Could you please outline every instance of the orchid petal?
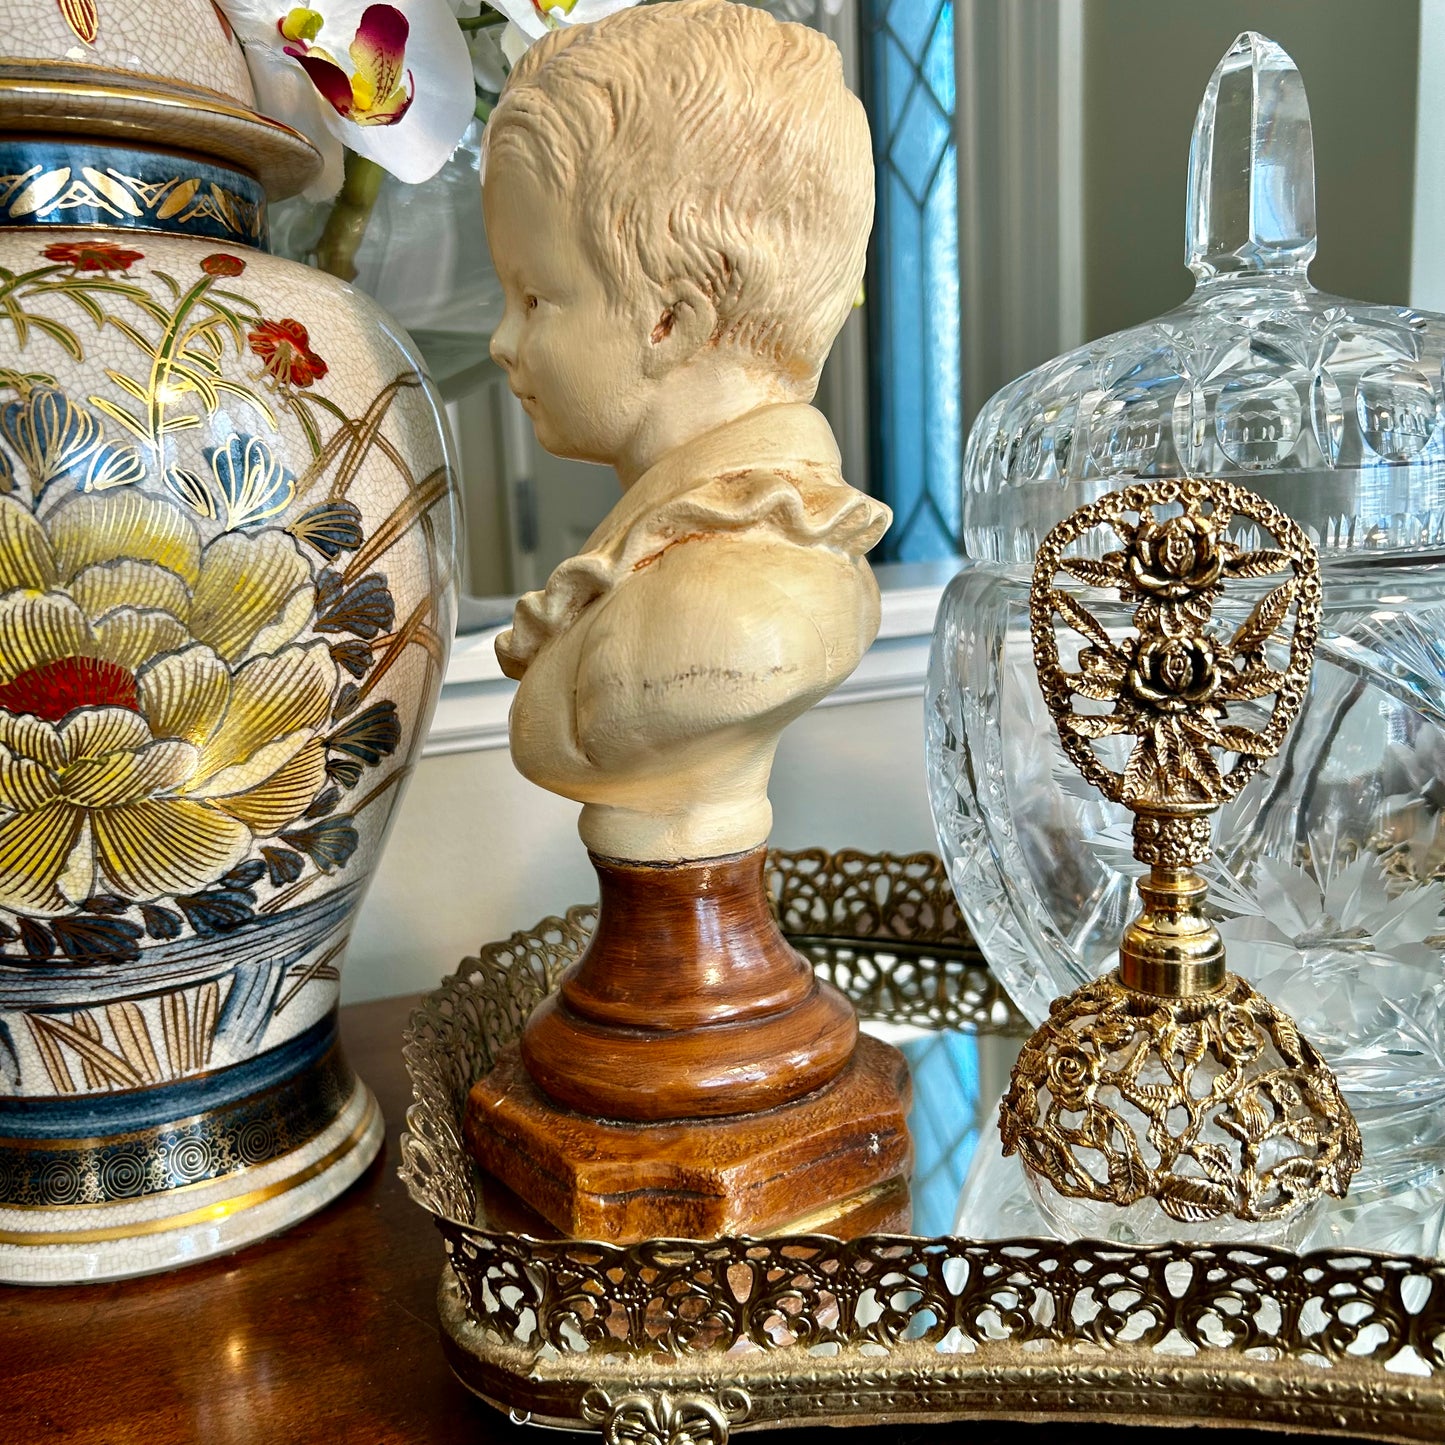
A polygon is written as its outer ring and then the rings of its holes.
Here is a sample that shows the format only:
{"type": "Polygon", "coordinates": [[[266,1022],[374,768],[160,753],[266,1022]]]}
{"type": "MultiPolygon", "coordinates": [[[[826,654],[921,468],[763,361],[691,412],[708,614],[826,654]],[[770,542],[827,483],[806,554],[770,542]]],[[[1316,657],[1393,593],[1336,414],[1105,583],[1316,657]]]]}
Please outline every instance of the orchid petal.
{"type": "Polygon", "coordinates": [[[215,0],[236,36],[243,46],[253,43],[272,46],[278,38],[277,22],[284,17],[288,8],[278,0],[215,0]]]}
{"type": "Polygon", "coordinates": [[[531,43],[528,33],[515,22],[509,22],[505,29],[500,43],[502,51],[509,65],[515,67],[520,61],[531,43]]]}
{"type": "MultiPolygon", "coordinates": [[[[508,31],[518,31],[525,39],[522,51],[534,40],[542,38],[552,28],[531,0],[488,0],[489,6],[508,18],[508,31]]],[[[504,50],[507,43],[504,36],[504,50]]]]}
{"type": "Polygon", "coordinates": [[[325,200],[335,195],[343,181],[343,143],[328,127],[325,117],[331,112],[304,71],[279,49],[255,45],[246,52],[258,110],[298,131],[316,146],[323,158],[323,171],[304,193],[308,200],[325,200]]]}
{"type": "Polygon", "coordinates": [[[501,46],[502,33],[511,30],[511,26],[492,26],[472,35],[469,42],[474,82],[479,89],[497,96],[505,84],[508,64],[501,46]]]}
{"type": "Polygon", "coordinates": [[[487,0],[492,7],[506,16],[510,22],[502,38],[501,47],[510,64],[515,65],[531,44],[553,30],[590,23],[635,5],[638,0],[554,0],[549,4],[544,0],[487,0]]]}
{"type": "Polygon", "coordinates": [[[359,125],[335,117],[332,129],[350,149],[384,167],[403,182],[417,183],[431,178],[447,160],[473,118],[475,95],[469,50],[445,0],[418,0],[408,8],[410,30],[406,47],[406,62],[411,75],[411,103],[402,116],[392,123],[359,125]]]}
{"type": "Polygon", "coordinates": [[[356,70],[356,77],[372,94],[371,106],[388,105],[402,83],[405,53],[410,27],[404,15],[392,5],[372,4],[364,12],[349,53],[356,70]]]}
{"type": "Polygon", "coordinates": [[[590,23],[627,8],[632,8],[637,0],[573,0],[572,4],[556,4],[551,9],[552,18],[563,24],[570,25],[590,23]]]}
{"type": "Polygon", "coordinates": [[[379,164],[405,183],[428,180],[445,163],[473,118],[475,99],[470,52],[448,0],[406,0],[404,20],[394,7],[368,5],[355,0],[313,0],[309,8],[321,16],[326,50],[302,41],[290,45],[277,25],[296,9],[286,0],[218,0],[244,46],[261,110],[301,132],[321,150],[327,168],[306,194],[315,200],[334,194],[341,182],[342,145],[379,164]],[[372,55],[379,42],[390,54],[401,20],[407,28],[402,37],[406,53],[392,61],[372,55]],[[334,75],[307,62],[332,63],[346,80],[345,96],[334,75]],[[394,75],[389,91],[375,90],[390,74],[394,75]],[[341,48],[355,37],[356,47],[350,56],[341,48]],[[358,86],[346,67],[356,64],[358,86]],[[390,11],[386,18],[371,12],[390,11]]]}
{"type": "Polygon", "coordinates": [[[350,118],[353,107],[353,93],[351,80],[341,68],[329,60],[323,59],[314,52],[304,54],[289,48],[286,53],[297,61],[323,100],[332,106],[340,116],[350,118]]]}
{"type": "MultiPolygon", "coordinates": [[[[359,109],[351,117],[354,124],[361,126],[384,126],[395,125],[405,116],[411,106],[413,97],[411,72],[407,71],[406,87],[393,91],[389,102],[382,104],[371,103],[364,111],[359,109]]],[[[353,94],[357,83],[353,82],[353,94]]]]}
{"type": "Polygon", "coordinates": [[[345,147],[340,137],[333,133],[323,120],[319,130],[309,137],[321,153],[323,164],[321,172],[316,179],[303,193],[304,198],[311,201],[325,201],[334,198],[339,191],[344,179],[345,147]]]}

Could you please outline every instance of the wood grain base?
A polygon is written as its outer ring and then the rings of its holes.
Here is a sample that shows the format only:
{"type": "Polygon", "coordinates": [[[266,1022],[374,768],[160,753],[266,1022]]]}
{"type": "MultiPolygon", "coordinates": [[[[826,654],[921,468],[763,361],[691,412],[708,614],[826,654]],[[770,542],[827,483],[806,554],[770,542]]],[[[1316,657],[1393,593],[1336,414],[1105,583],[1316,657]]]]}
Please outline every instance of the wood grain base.
{"type": "Polygon", "coordinates": [[[553,994],[535,1009],[521,1036],[521,1056],[532,1079],[555,1104],[598,1118],[648,1123],[754,1113],[806,1097],[838,1076],[850,1058],[858,1032],[854,1008],[837,989],[817,979],[810,965],[784,938],[771,912],[764,877],[766,848],[745,853],[682,863],[637,863],[591,856],[599,880],[599,917],[588,945],[553,994]]]}
{"type": "Polygon", "coordinates": [[[755,1114],[651,1124],[611,1122],[574,1113],[549,1101],[531,1080],[513,1044],[469,1095],[465,1125],[467,1145],[474,1158],[555,1227],[570,1236],[624,1244],[657,1237],[710,1238],[728,1234],[762,1234],[812,1215],[824,1224],[853,1212],[852,1230],[900,1228],[897,1181],[907,1175],[912,1153],[905,1122],[911,1093],[905,1060],[895,1048],[863,1034],[851,1061],[832,1083],[797,1101],[755,1114]]]}
{"type": "MultiPolygon", "coordinates": [[[[911,1184],[907,1175],[898,1175],[809,1213],[783,1221],[761,1232],[763,1237],[780,1235],[823,1234],[845,1241],[872,1234],[910,1233],[912,1226],[911,1184]]],[[[538,1240],[557,1240],[568,1237],[493,1175],[485,1172],[479,1175],[480,1220],[491,1230],[525,1236],[538,1240]]]]}

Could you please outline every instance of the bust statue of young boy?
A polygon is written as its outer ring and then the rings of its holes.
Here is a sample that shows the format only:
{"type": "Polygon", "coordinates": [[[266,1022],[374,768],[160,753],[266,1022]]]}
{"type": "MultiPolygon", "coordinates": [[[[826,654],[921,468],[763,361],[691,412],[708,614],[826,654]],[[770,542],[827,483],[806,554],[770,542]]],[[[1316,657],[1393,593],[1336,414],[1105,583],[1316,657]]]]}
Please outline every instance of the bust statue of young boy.
{"type": "Polygon", "coordinates": [[[878,589],[863,556],[889,525],[889,509],[844,483],[830,427],[811,405],[823,362],[859,291],[874,200],[869,134],[862,106],[845,88],[837,49],[817,32],[728,0],[688,0],[633,9],[546,36],[517,65],[487,127],[484,192],[486,227],[506,305],[491,348],[549,452],[615,467],[624,494],[578,555],[559,565],[544,590],[524,596],[497,648],[504,670],[520,682],[511,716],[511,752],[521,773],[545,788],[583,803],[579,832],[591,851],[605,858],[655,862],[712,858],[756,848],[769,834],[768,779],[780,731],[852,672],[879,626],[878,589]]]}
{"type": "Polygon", "coordinates": [[[601,910],[588,947],[469,1096],[466,1137],[476,1158],[564,1232],[612,1240],[759,1231],[849,1199],[862,1201],[859,1228],[898,1228],[908,1159],[906,1064],[893,1048],[859,1035],[852,1005],[787,944],[769,910],[764,884],[768,778],[781,729],[848,676],[878,630],[879,592],[863,557],[889,524],[889,510],[844,483],[831,430],[810,404],[826,354],[859,290],[873,202],[868,123],[844,84],[837,50],[818,33],[729,0],[683,0],[628,10],[547,36],[515,68],[487,127],[484,202],[487,230],[507,306],[491,347],[549,451],[615,467],[624,495],[583,548],[520,604],[497,653],[519,685],[510,719],[512,757],[530,780],[583,804],[580,829],[599,874],[601,910]]]}

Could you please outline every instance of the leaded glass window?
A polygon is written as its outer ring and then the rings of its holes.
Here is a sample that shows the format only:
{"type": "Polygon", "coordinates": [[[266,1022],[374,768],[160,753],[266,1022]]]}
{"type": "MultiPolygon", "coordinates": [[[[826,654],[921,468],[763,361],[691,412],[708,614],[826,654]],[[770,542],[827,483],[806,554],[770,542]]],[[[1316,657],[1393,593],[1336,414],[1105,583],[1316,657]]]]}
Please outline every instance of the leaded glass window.
{"type": "Polygon", "coordinates": [[[865,91],[874,137],[878,205],[869,270],[869,294],[872,489],[893,507],[896,519],[882,546],[881,560],[918,561],[954,555],[960,526],[961,418],[957,158],[953,123],[955,99],[954,0],[861,0],[865,91]]]}

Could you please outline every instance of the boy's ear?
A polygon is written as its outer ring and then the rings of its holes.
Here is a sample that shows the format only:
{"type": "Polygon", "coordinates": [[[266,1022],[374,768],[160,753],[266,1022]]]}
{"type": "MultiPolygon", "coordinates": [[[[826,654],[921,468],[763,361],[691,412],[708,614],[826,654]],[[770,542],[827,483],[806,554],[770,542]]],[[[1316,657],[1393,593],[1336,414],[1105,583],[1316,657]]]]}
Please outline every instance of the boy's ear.
{"type": "Polygon", "coordinates": [[[693,282],[682,278],[671,283],[664,291],[664,305],[654,321],[650,337],[649,372],[655,375],[665,372],[686,361],[711,342],[717,323],[716,310],[706,293],[693,282]]]}

